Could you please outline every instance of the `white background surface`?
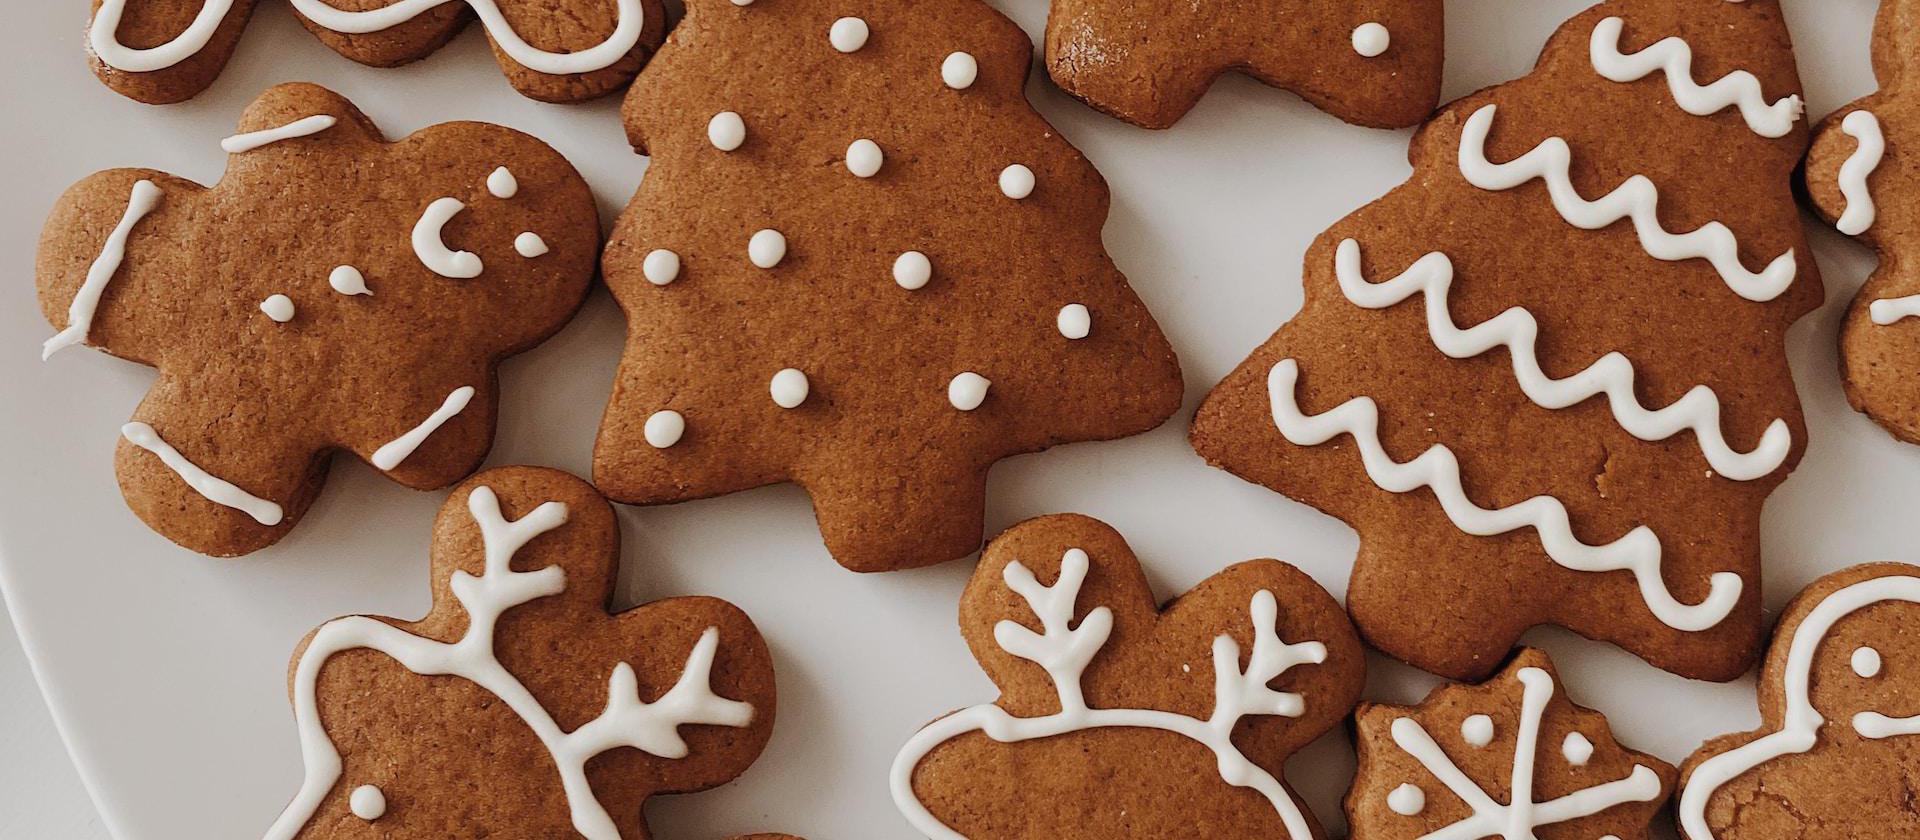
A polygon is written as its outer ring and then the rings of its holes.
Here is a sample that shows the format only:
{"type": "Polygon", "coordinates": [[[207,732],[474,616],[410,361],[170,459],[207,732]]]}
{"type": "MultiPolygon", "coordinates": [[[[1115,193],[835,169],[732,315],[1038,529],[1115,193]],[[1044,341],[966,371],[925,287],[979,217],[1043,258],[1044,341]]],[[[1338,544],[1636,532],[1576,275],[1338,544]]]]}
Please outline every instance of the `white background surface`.
{"type": "MultiPolygon", "coordinates": [[[[338,462],[327,491],[292,537],[245,560],[216,561],[185,553],[145,529],[121,503],[110,464],[116,433],[152,378],[149,370],[80,350],[41,364],[37,346],[51,332],[33,304],[33,249],[45,213],[65,186],[99,168],[146,165],[211,184],[225,165],[217,145],[251,97],[276,81],[315,80],[351,97],[394,137],[449,118],[496,121],[536,133],[569,155],[593,184],[609,223],[646,168],[623,142],[615,100],[562,108],[520,99],[500,77],[476,28],[430,59],[399,71],[362,68],[323,49],[279,2],[263,3],[233,63],[213,89],[188,104],[154,109],[119,98],[93,80],[82,57],[83,3],[8,3],[4,201],[0,203],[0,246],[11,279],[0,310],[0,580],[80,772],[71,771],[12,638],[0,645],[0,838],[224,838],[257,837],[298,786],[300,765],[283,683],[290,648],[312,626],[343,613],[415,616],[425,611],[427,527],[445,494],[405,491],[358,463],[338,462]],[[92,788],[104,818],[89,813],[79,777],[92,788]]],[[[1298,308],[1300,253],[1325,226],[1404,179],[1407,133],[1350,128],[1281,93],[1232,76],[1175,130],[1150,134],[1094,114],[1037,79],[1029,89],[1039,108],[1104,171],[1115,192],[1109,247],[1180,350],[1188,381],[1188,409],[1160,431],[1124,442],[1073,446],[1004,463],[992,475],[990,529],[1056,510],[1086,512],[1114,524],[1135,544],[1163,598],[1238,560],[1269,555],[1298,563],[1339,594],[1357,541],[1345,525],[1203,465],[1183,442],[1198,397],[1298,308]]],[[[625,509],[621,606],[676,594],[715,594],[746,608],[772,643],[779,671],[780,725],[766,755],[743,779],[720,791],[654,801],[651,822],[659,838],[717,838],[749,830],[785,830],[824,840],[907,837],[886,795],[885,773],[896,747],[931,716],[993,697],[954,627],[957,598],[971,564],[874,577],[843,572],[823,552],[803,493],[779,488],[664,509],[625,509]]],[[[1833,340],[1843,305],[1871,267],[1870,255],[1816,224],[1813,236],[1830,303],[1789,335],[1812,438],[1806,461],[1769,504],[1765,528],[1768,606],[1776,608],[1818,574],[1859,561],[1913,560],[1911,499],[1920,493],[1920,449],[1898,445],[1843,403],[1833,340]]],[[[501,434],[491,464],[540,463],[584,473],[623,333],[619,312],[599,291],[577,322],[544,347],[505,365],[501,434]]],[[[1556,630],[1529,637],[1556,654],[1575,699],[1606,711],[1623,741],[1677,763],[1706,737],[1757,723],[1751,683],[1692,684],[1556,630]]],[[[1524,74],[1547,35],[1586,0],[1449,0],[1448,98],[1524,74]]],[[[1874,4],[1868,0],[1787,0],[1813,116],[1872,90],[1866,47],[1874,4]]],[[[1336,733],[1293,761],[1290,778],[1331,825],[1351,771],[1351,751],[1336,733]]],[[[1375,657],[1371,698],[1415,700],[1434,680],[1375,657]]],[[[995,0],[1038,39],[1045,16],[1044,0],[995,0]]]]}

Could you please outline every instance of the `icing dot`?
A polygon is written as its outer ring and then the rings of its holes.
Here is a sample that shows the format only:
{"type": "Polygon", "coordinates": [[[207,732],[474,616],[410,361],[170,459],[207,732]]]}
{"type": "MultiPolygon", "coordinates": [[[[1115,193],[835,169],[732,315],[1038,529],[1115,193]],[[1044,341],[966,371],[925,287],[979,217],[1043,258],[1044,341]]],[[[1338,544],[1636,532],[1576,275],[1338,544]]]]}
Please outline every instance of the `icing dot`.
{"type": "Polygon", "coordinates": [[[810,393],[810,383],[805,373],[795,368],[786,368],[776,373],[771,380],[770,387],[771,396],[776,405],[785,409],[796,408],[805,402],[810,393]]]}
{"type": "Polygon", "coordinates": [[[753,264],[762,269],[771,269],[778,265],[784,258],[787,252],[787,240],[781,232],[771,229],[764,229],[755,233],[750,239],[748,251],[749,257],[753,264]]]}
{"type": "Polygon", "coordinates": [[[893,276],[896,283],[904,289],[911,291],[923,288],[930,282],[933,269],[929,258],[919,251],[908,251],[898,257],[893,267],[893,276]]]}
{"type": "Polygon", "coordinates": [[[372,295],[368,288],[363,274],[354,267],[342,265],[333,269],[329,276],[329,284],[335,292],[345,295],[372,295]]]}
{"type": "Polygon", "coordinates": [[[676,281],[681,271],[681,258],[676,252],[664,249],[655,249],[647,254],[643,262],[643,275],[648,282],[657,286],[666,286],[676,281]]]}
{"type": "Polygon", "coordinates": [[[369,784],[356,787],[350,795],[349,804],[350,811],[357,817],[367,821],[374,821],[385,815],[387,802],[383,792],[379,787],[369,784]]]}
{"type": "Polygon", "coordinates": [[[967,52],[955,52],[948,55],[941,65],[942,80],[950,89],[963,90],[970,88],[977,80],[978,66],[976,59],[967,52]]]}
{"type": "Polygon", "coordinates": [[[860,178],[869,178],[878,173],[884,162],[884,153],[874,141],[863,138],[855,141],[849,146],[846,156],[846,166],[851,173],[860,178]]]}
{"type": "Polygon", "coordinates": [[[1567,735],[1562,744],[1563,755],[1572,766],[1578,767],[1585,766],[1591,758],[1595,750],[1594,746],[1588,738],[1579,732],[1572,732],[1567,735]]]}
{"type": "Polygon", "coordinates": [[[502,166],[494,170],[489,176],[486,183],[490,194],[496,198],[503,199],[511,199],[517,194],[519,187],[517,179],[506,167],[502,166]]]}
{"type": "Polygon", "coordinates": [[[1014,164],[1007,167],[1000,173],[999,180],[1000,189],[1007,197],[1017,200],[1023,200],[1031,195],[1036,185],[1036,177],[1032,170],[1023,164],[1014,164]]]}
{"type": "Polygon", "coordinates": [[[1377,22],[1368,22],[1356,28],[1352,34],[1352,44],[1355,51],[1363,57],[1372,58],[1381,55],[1387,51],[1391,42],[1390,32],[1385,26],[1377,22]]]}
{"type": "Polygon", "coordinates": [[[949,382],[948,393],[950,403],[957,409],[970,412],[980,407],[986,398],[991,382],[979,374],[969,371],[956,376],[949,382]]]}
{"type": "Polygon", "coordinates": [[[533,258],[541,256],[549,252],[549,248],[542,238],[537,234],[532,232],[523,232],[515,239],[514,246],[517,252],[522,256],[528,258],[533,258]]]}
{"type": "Polygon", "coordinates": [[[1489,745],[1494,738],[1494,723],[1488,715],[1478,714],[1466,718],[1461,725],[1461,736],[1470,745],[1477,748],[1489,745]]]}
{"type": "Polygon", "coordinates": [[[708,127],[708,138],[714,147],[725,152],[731,152],[742,146],[746,138],[746,127],[742,118],[737,112],[723,111],[711,118],[708,127]]]}
{"type": "Polygon", "coordinates": [[[686,422],[683,416],[675,411],[665,410],[656,412],[649,416],[644,426],[644,436],[647,443],[657,449],[664,449],[672,447],[680,441],[686,430],[686,422]]]}
{"type": "Polygon", "coordinates": [[[1879,675],[1883,666],[1881,654],[1875,648],[1863,646],[1853,652],[1851,660],[1851,666],[1856,675],[1865,679],[1870,679],[1879,675]]]}
{"type": "Polygon", "coordinates": [[[854,53],[866,45],[870,34],[869,26],[863,19],[856,17],[842,17],[834,22],[830,28],[829,39],[833,48],[842,53],[854,53]]]}
{"type": "Polygon", "coordinates": [[[1090,313],[1086,306],[1076,303],[1067,305],[1059,311],[1056,321],[1059,332],[1068,339],[1075,340],[1086,338],[1090,333],[1092,324],[1090,313]]]}
{"type": "Polygon", "coordinates": [[[259,304],[259,309],[275,322],[284,323],[291,321],[295,317],[296,308],[292,300],[284,294],[276,294],[267,298],[259,304]]]}
{"type": "Polygon", "coordinates": [[[1395,813],[1404,816],[1416,816],[1424,810],[1425,800],[1424,792],[1418,786],[1408,783],[1399,786],[1389,793],[1387,800],[1388,807],[1395,813]]]}

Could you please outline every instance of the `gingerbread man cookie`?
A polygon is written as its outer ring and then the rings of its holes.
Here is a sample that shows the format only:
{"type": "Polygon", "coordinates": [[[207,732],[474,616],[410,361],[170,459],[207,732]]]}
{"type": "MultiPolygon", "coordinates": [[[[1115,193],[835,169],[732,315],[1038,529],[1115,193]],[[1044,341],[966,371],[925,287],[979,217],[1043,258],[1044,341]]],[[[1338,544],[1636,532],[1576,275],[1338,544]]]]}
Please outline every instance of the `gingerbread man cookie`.
{"type": "Polygon", "coordinates": [[[1658,759],[1626,749],[1614,739],[1602,714],[1573,704],[1560,689],[1556,670],[1544,652],[1523,648],[1500,674],[1480,686],[1442,686],[1416,707],[1364,704],[1355,715],[1360,768],[1346,804],[1353,840],[1571,837],[1623,839],[1648,838],[1649,824],[1670,796],[1676,770],[1658,759]]]}
{"type": "Polygon", "coordinates": [[[1920,566],[1887,563],[1854,567],[1820,579],[1803,591],[1784,611],[1760,676],[1759,703],[1763,725],[1759,730],[1712,739],[1684,764],[1677,818],[1686,840],[1791,840],[1795,838],[1847,838],[1851,840],[1904,840],[1920,835],[1920,812],[1914,808],[1915,779],[1920,767],[1920,707],[1920,637],[1913,631],[1920,619],[1920,566]]]}
{"type": "Polygon", "coordinates": [[[979,0],[784,0],[740,5],[728,0],[691,0],[686,17],[626,100],[625,118],[633,142],[652,156],[648,174],[605,249],[605,279],[629,319],[628,341],[596,447],[594,480],[613,500],[635,504],[671,503],[791,481],[810,492],[828,549],[848,568],[878,572],[965,557],[980,546],[987,470],[1001,458],[1075,441],[1112,439],[1153,429],[1179,408],[1181,372],[1166,338],[1104,252],[1100,231],[1109,211],[1106,185],[1088,162],[1034,111],[1023,96],[1031,46],[1021,29],[979,0]]]}
{"type": "Polygon", "coordinates": [[[1336,601],[1306,574],[1275,560],[1244,562],[1215,575],[1164,608],[1158,608],[1135,556],[1114,529],[1084,516],[1041,517],[1015,527],[991,542],[962,600],[960,628],[983,668],[1001,689],[999,700],[951,714],[928,725],[901,749],[890,780],[896,804],[916,830],[935,840],[1105,840],[1109,838],[1320,838],[1320,826],[1280,776],[1286,757],[1345,720],[1364,684],[1364,653],[1336,601]]]}
{"type": "Polygon", "coordinates": [[[295,653],[288,679],[305,762],[305,779],[294,799],[264,835],[270,840],[360,837],[431,838],[494,836],[645,840],[643,807],[650,795],[708,790],[741,775],[767,744],[775,714],[774,678],[769,650],[750,619],[732,604],[709,597],[674,598],[607,615],[619,553],[617,520],[610,506],[588,484],[556,470],[516,467],[488,471],[456,489],[434,526],[433,609],[419,622],[356,616],[329,621],[308,636],[295,653]]]}
{"type": "Polygon", "coordinates": [[[226,176],[212,188],[146,169],[97,173],[69,189],[55,207],[41,237],[36,275],[41,309],[58,332],[43,348],[46,356],[80,343],[159,369],[159,378],[124,430],[115,463],[127,502],[152,528],[185,547],[218,557],[245,554],[275,542],[295,524],[322,489],[332,450],[348,450],[408,487],[444,488],[476,470],[491,446],[497,397],[494,367],[501,358],[531,348],[564,326],[583,302],[593,276],[599,239],[596,208],[587,185],[561,155],[529,135],[482,123],[451,123],[388,144],[363,114],[341,97],[309,84],[272,88],[247,108],[237,134],[221,144],[231,154],[226,176]]]}
{"type": "MultiPolygon", "coordinates": [[[[369,66],[392,67],[423,59],[444,45],[475,19],[482,23],[507,80],[525,96],[549,102],[576,102],[616,91],[632,80],[665,33],[664,7],[656,0],[289,0],[300,21],[329,47],[344,56],[369,66]]],[[[232,57],[257,0],[92,0],[86,47],[96,76],[119,93],[148,104],[167,104],[187,100],[209,87],[232,57]]]]}
{"type": "Polygon", "coordinates": [[[1193,423],[1192,443],[1208,461],[1348,521],[1363,538],[1347,600],[1359,630],[1377,648],[1424,669],[1463,681],[1486,677],[1530,626],[1552,623],[1624,647],[1660,668],[1698,679],[1731,680],[1748,669],[1762,648],[1759,521],[1764,500],[1799,461],[1807,435],[1783,346],[1789,326],[1819,305],[1823,294],[1792,194],[1793,173],[1807,142],[1790,39],[1775,0],[1613,0],[1573,18],[1551,39],[1533,73],[1450,104],[1413,140],[1413,179],[1326,231],[1308,251],[1304,309],[1210,393],[1193,423]]]}
{"type": "Polygon", "coordinates": [[[1322,110],[1356,125],[1394,129],[1414,125],[1427,117],[1439,102],[1443,61],[1443,8],[1441,0],[1233,0],[1201,4],[1185,0],[1053,0],[1046,35],[1046,61],[1051,78],[1065,91],[1101,111],[1144,128],[1167,129],[1188,112],[1219,76],[1229,70],[1243,71],[1269,85],[1292,91],[1322,110]]]}

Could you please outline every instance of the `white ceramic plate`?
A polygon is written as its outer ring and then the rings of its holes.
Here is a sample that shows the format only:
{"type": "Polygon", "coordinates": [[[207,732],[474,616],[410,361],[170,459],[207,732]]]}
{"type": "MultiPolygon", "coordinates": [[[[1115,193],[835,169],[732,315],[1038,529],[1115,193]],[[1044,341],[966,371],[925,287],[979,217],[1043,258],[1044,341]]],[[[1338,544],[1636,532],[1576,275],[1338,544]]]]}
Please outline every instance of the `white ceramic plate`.
{"type": "MultiPolygon", "coordinates": [[[[300,28],[283,3],[263,3],[233,63],[213,89],[188,104],[157,108],[126,101],[96,83],[82,58],[83,3],[8,3],[4,200],[0,227],[12,279],[0,313],[0,583],[72,755],[112,831],[120,838],[255,837],[299,785],[300,761],[283,683],[290,649],[313,625],[345,613],[415,616],[426,610],[428,525],[445,494],[406,491],[357,463],[339,462],[322,499],[285,542],[243,560],[211,560],[183,552],[149,531],[123,506],[110,463],[117,431],[153,378],[150,370],[79,350],[42,364],[38,345],[50,332],[33,303],[33,252],[45,213],[66,185],[100,168],[146,165],[211,184],[226,162],[217,145],[251,97],[277,81],[314,80],[351,97],[393,136],[452,118],[501,122],[539,135],[568,155],[594,185],[606,220],[626,204],[647,164],[624,144],[615,99],[574,107],[534,104],[509,90],[476,30],[424,62],[399,70],[366,69],[330,53],[300,28]]],[[[1339,594],[1357,541],[1343,524],[1203,465],[1183,441],[1191,408],[1203,393],[1299,307],[1301,252],[1324,227],[1406,178],[1406,133],[1350,128],[1280,92],[1231,76],[1173,131],[1148,133],[1097,115],[1038,80],[1030,88],[1038,107],[1099,166],[1114,188],[1109,247],[1179,349],[1189,384],[1188,411],[1157,432],[1117,443],[1077,445],[1004,463],[992,473],[990,528],[1049,512],[1082,511],[1117,525],[1142,555],[1163,598],[1236,561],[1272,555],[1302,566],[1339,594]]],[[[929,717],[993,697],[955,629],[956,606],[970,563],[874,577],[844,572],[825,555],[803,493],[786,487],[669,508],[625,509],[621,604],[695,592],[723,597],[747,609],[773,644],[779,672],[780,726],[763,759],[741,780],[716,792],[655,800],[651,820],[660,838],[708,838],[775,828],[826,840],[905,837],[910,831],[886,797],[886,772],[895,749],[929,717]]],[[[1914,559],[1911,500],[1920,494],[1920,448],[1899,445],[1844,404],[1834,355],[1837,320],[1872,263],[1868,253],[1815,224],[1815,251],[1827,278],[1829,306],[1790,333],[1791,352],[1813,439],[1803,465],[1769,503],[1765,527],[1767,603],[1776,608],[1818,574],[1860,561],[1914,559]]],[[[583,473],[623,336],[620,314],[599,291],[575,324],[542,348],[505,365],[501,430],[491,464],[545,464],[583,473]]],[[[1660,673],[1621,652],[1555,630],[1529,637],[1555,653],[1574,697],[1607,712],[1624,741],[1677,763],[1706,737],[1757,724],[1751,681],[1709,686],[1660,673]]],[[[1449,98],[1526,73],[1548,34],[1587,0],[1449,0],[1449,98]]],[[[1875,4],[1869,0],[1788,0],[1812,114],[1820,116],[1873,88],[1866,47],[1875,4]]],[[[1335,734],[1293,761],[1293,778],[1323,819],[1337,826],[1352,750],[1335,734]]],[[[1376,657],[1370,697],[1415,700],[1434,680],[1376,657]]],[[[1044,0],[997,0],[1038,39],[1046,12],[1044,0]]]]}

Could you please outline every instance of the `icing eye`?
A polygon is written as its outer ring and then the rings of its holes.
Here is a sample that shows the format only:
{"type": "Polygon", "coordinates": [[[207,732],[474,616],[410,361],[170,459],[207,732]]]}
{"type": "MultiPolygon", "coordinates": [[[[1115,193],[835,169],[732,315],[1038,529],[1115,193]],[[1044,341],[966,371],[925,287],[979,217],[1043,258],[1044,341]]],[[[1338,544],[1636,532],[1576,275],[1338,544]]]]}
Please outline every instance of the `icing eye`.
{"type": "Polygon", "coordinates": [[[1864,679],[1870,679],[1879,675],[1883,666],[1882,655],[1875,649],[1868,646],[1862,646],[1854,651],[1851,658],[1851,666],[1856,675],[1864,679]]]}
{"type": "Polygon", "coordinates": [[[1389,793],[1387,800],[1388,807],[1395,813],[1404,816],[1416,816],[1424,810],[1425,800],[1424,792],[1418,787],[1409,783],[1401,785],[1389,793]]]}
{"type": "Polygon", "coordinates": [[[387,807],[387,802],[383,792],[379,787],[369,784],[356,787],[350,795],[349,804],[350,811],[357,817],[367,821],[374,821],[383,816],[387,807]]]}
{"type": "Polygon", "coordinates": [[[1492,742],[1494,735],[1494,723],[1489,716],[1482,714],[1476,714],[1465,719],[1461,725],[1461,736],[1470,745],[1477,748],[1485,747],[1492,742]]]}
{"type": "Polygon", "coordinates": [[[1570,765],[1577,767],[1585,766],[1591,758],[1595,750],[1594,746],[1588,738],[1579,732],[1574,732],[1567,735],[1562,744],[1563,755],[1570,765]]]}

